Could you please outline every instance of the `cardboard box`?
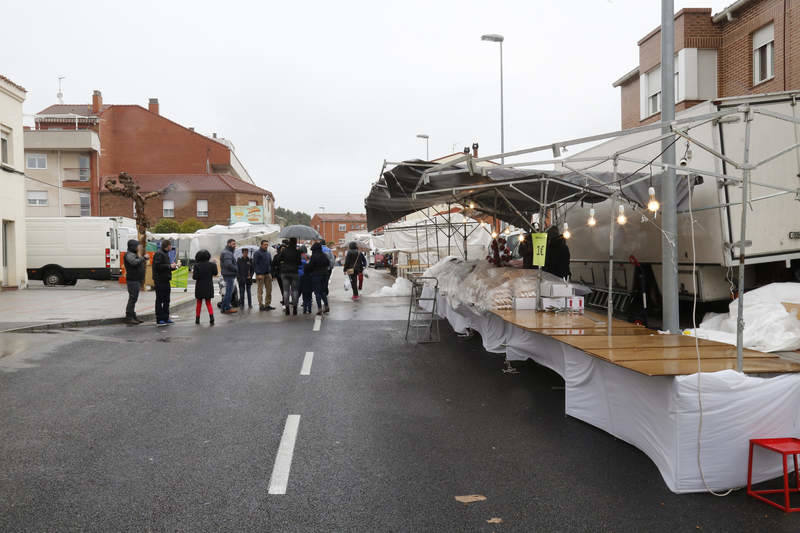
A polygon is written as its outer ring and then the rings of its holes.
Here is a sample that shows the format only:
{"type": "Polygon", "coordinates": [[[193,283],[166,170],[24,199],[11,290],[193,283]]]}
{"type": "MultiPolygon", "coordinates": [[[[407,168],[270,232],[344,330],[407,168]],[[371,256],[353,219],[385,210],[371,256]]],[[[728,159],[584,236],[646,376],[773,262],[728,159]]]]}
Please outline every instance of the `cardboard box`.
{"type": "Polygon", "coordinates": [[[542,297],[542,303],[543,309],[554,308],[562,309],[566,307],[566,298],[560,297],[542,297]]]}
{"type": "Polygon", "coordinates": [[[573,296],[566,299],[566,306],[569,310],[578,312],[582,313],[584,310],[584,296],[573,296]]]}
{"type": "Polygon", "coordinates": [[[537,298],[531,298],[515,297],[513,300],[513,309],[518,310],[537,310],[537,298]]]}
{"type": "Polygon", "coordinates": [[[554,283],[550,285],[549,294],[543,294],[543,296],[558,297],[569,297],[573,296],[573,291],[571,286],[565,284],[559,283],[554,283]]]}

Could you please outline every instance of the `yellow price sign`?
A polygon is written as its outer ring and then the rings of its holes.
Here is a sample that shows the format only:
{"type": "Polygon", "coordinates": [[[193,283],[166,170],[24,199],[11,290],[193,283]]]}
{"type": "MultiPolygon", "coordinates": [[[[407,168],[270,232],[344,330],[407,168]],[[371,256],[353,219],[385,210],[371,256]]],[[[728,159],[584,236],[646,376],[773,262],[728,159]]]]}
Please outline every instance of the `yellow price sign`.
{"type": "Polygon", "coordinates": [[[532,233],[533,257],[533,265],[542,267],[545,265],[545,261],[547,246],[547,233],[532,233]]]}

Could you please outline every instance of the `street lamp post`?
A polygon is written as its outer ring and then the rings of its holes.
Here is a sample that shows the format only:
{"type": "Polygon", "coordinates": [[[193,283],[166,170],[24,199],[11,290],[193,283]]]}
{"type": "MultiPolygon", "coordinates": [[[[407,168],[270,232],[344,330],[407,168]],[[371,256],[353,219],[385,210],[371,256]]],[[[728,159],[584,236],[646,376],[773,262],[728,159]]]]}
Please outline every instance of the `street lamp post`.
{"type": "MultiPolygon", "coordinates": [[[[501,153],[505,153],[504,146],[504,106],[503,73],[503,46],[504,36],[497,34],[486,34],[481,36],[481,40],[499,43],[500,59],[500,118],[501,148],[501,153]]],[[[504,163],[504,157],[501,157],[501,163],[504,163]]]]}
{"type": "Polygon", "coordinates": [[[429,154],[429,135],[425,134],[417,134],[416,137],[422,139],[426,140],[426,161],[430,161],[429,154]]]}

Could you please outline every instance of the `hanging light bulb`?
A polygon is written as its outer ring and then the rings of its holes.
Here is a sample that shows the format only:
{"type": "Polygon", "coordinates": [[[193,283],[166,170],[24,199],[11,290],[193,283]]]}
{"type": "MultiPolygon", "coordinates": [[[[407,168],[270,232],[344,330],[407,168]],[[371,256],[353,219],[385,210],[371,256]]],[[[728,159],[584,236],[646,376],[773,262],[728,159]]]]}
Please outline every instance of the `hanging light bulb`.
{"type": "Polygon", "coordinates": [[[521,234],[519,240],[520,242],[524,242],[525,240],[525,234],[521,234]]]}
{"type": "Polygon", "coordinates": [[[563,234],[562,234],[565,239],[570,239],[571,235],[571,233],[569,230],[568,222],[567,224],[565,221],[564,225],[563,234]]]}
{"type": "Polygon", "coordinates": [[[588,226],[593,227],[595,226],[597,222],[595,216],[595,210],[594,208],[590,208],[589,215],[589,217],[587,221],[588,226]]]}
{"type": "Polygon", "coordinates": [[[494,230],[491,234],[491,236],[494,240],[495,239],[498,237],[498,233],[495,231],[494,230]]]}
{"type": "Polygon", "coordinates": [[[511,231],[510,226],[507,226],[504,231],[505,234],[508,235],[509,235],[511,231]]]}
{"type": "Polygon", "coordinates": [[[475,207],[475,203],[472,201],[469,202],[469,207],[470,209],[474,209],[475,207]]]}
{"type": "Polygon", "coordinates": [[[660,207],[660,203],[657,200],[655,196],[655,191],[654,187],[649,187],[648,191],[649,195],[649,201],[647,206],[648,210],[654,213],[658,211],[660,207]]]}
{"type": "Polygon", "coordinates": [[[622,225],[626,224],[627,220],[627,218],[625,214],[625,210],[624,205],[620,205],[618,209],[618,214],[619,212],[617,219],[618,224],[622,225]]]}

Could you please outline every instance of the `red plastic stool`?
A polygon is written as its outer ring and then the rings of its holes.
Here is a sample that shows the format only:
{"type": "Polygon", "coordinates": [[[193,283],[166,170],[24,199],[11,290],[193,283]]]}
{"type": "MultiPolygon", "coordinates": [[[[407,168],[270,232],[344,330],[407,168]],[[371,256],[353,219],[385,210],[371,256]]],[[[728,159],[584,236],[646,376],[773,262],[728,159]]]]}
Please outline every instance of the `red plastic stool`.
{"type": "Polygon", "coordinates": [[[747,488],[747,494],[786,512],[800,512],[800,507],[790,507],[790,493],[800,492],[800,472],[798,468],[798,454],[800,454],[800,439],[794,438],[769,438],[765,439],[750,439],[747,488]],[[783,461],[783,489],[752,490],[752,474],[753,450],[755,445],[781,454],[783,461]],[[795,470],[796,488],[790,489],[787,462],[787,455],[793,456],[795,470]],[[781,505],[761,495],[764,494],[775,494],[783,492],[785,504],[781,505]]]}

